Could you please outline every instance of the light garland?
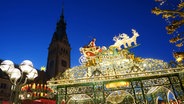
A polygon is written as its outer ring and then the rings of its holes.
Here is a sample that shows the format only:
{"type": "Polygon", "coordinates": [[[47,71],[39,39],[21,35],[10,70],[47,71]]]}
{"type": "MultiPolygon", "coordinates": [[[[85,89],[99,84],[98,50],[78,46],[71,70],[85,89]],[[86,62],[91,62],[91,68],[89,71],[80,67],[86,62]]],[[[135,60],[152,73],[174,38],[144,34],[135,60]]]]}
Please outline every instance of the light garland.
{"type": "Polygon", "coordinates": [[[45,98],[51,98],[51,94],[52,94],[55,92],[45,84],[38,84],[32,83],[34,84],[28,84],[24,85],[21,89],[22,93],[21,91],[22,94],[20,94],[22,99],[22,100],[27,99],[34,99],[42,97],[45,98]]]}

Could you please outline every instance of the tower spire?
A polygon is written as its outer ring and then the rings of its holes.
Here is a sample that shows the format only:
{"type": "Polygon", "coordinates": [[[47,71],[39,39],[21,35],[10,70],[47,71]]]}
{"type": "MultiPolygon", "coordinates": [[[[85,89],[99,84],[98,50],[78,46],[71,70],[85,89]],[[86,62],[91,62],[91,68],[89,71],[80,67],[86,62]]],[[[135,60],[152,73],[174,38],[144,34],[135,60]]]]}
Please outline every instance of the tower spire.
{"type": "Polygon", "coordinates": [[[64,16],[64,0],[62,3],[62,12],[61,16],[65,17],[64,16]]]}
{"type": "Polygon", "coordinates": [[[62,9],[59,21],[58,21],[56,26],[56,30],[53,36],[52,41],[55,40],[61,41],[63,38],[64,37],[66,37],[67,39],[66,32],[66,23],[64,17],[64,2],[62,2],[62,9]]]}

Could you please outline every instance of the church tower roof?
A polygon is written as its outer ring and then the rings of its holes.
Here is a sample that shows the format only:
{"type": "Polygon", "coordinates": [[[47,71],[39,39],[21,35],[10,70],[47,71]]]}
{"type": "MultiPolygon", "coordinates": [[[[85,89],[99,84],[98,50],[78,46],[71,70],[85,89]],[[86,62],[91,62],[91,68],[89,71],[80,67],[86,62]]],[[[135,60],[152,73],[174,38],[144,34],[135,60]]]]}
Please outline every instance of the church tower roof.
{"type": "MultiPolygon", "coordinates": [[[[56,29],[54,33],[52,38],[52,42],[51,43],[55,41],[62,41],[64,38],[64,40],[68,40],[68,38],[66,32],[66,23],[64,17],[64,8],[62,5],[62,13],[59,20],[56,25],[56,29]]],[[[65,42],[68,44],[69,46],[69,42],[65,42]]]]}

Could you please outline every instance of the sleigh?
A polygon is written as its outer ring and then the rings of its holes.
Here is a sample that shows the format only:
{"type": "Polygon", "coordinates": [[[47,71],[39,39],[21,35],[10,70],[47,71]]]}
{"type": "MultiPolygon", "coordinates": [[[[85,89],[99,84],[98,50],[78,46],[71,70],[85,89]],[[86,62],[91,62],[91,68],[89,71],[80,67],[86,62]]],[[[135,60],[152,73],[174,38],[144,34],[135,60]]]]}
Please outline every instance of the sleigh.
{"type": "Polygon", "coordinates": [[[85,46],[87,47],[81,47],[80,50],[81,54],[84,54],[79,58],[79,62],[82,64],[86,64],[86,62],[90,61],[88,60],[93,60],[98,54],[98,53],[102,52],[102,49],[99,47],[91,47],[85,46]]]}
{"type": "Polygon", "coordinates": [[[132,29],[132,32],[133,36],[131,37],[130,38],[127,34],[123,33],[118,35],[120,36],[114,36],[113,39],[115,42],[115,43],[111,45],[107,48],[108,47],[102,46],[100,49],[100,47],[95,45],[95,42],[96,38],[95,40],[91,41],[89,45],[85,46],[80,48],[80,51],[82,55],[79,59],[79,62],[82,64],[91,65],[95,65],[103,60],[107,60],[110,59],[115,56],[115,57],[122,56],[127,57],[127,50],[131,49],[132,48],[137,47],[139,44],[138,45],[136,41],[139,34],[136,30],[132,29]],[[122,44],[124,47],[124,49],[121,48],[122,44]],[[91,42],[93,43],[92,45],[91,42]],[[134,45],[131,44],[133,43],[134,45]]]}
{"type": "Polygon", "coordinates": [[[92,58],[96,56],[98,53],[102,51],[100,47],[84,47],[80,48],[81,55],[82,53],[85,57],[89,58],[92,58]]]}

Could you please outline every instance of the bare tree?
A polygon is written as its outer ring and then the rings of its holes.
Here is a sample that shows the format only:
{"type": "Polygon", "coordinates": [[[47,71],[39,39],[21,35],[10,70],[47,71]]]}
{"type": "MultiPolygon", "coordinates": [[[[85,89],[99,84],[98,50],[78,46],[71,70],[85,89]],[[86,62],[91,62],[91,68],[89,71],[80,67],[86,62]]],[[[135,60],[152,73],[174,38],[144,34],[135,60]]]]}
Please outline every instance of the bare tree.
{"type": "Polygon", "coordinates": [[[178,0],[178,3],[176,5],[176,2],[177,0],[173,0],[175,3],[175,4],[171,5],[175,7],[171,8],[170,8],[171,6],[169,5],[167,5],[172,3],[167,0],[155,0],[155,1],[160,3],[160,7],[154,7],[156,8],[152,9],[152,13],[158,15],[162,15],[162,18],[166,19],[170,21],[168,25],[169,26],[166,26],[167,33],[172,35],[172,37],[169,41],[171,42],[169,43],[176,44],[177,47],[182,47],[184,43],[184,31],[180,28],[183,28],[184,26],[184,2],[182,0],[178,0]],[[161,5],[166,5],[168,6],[163,9],[161,9],[161,5]]]}

